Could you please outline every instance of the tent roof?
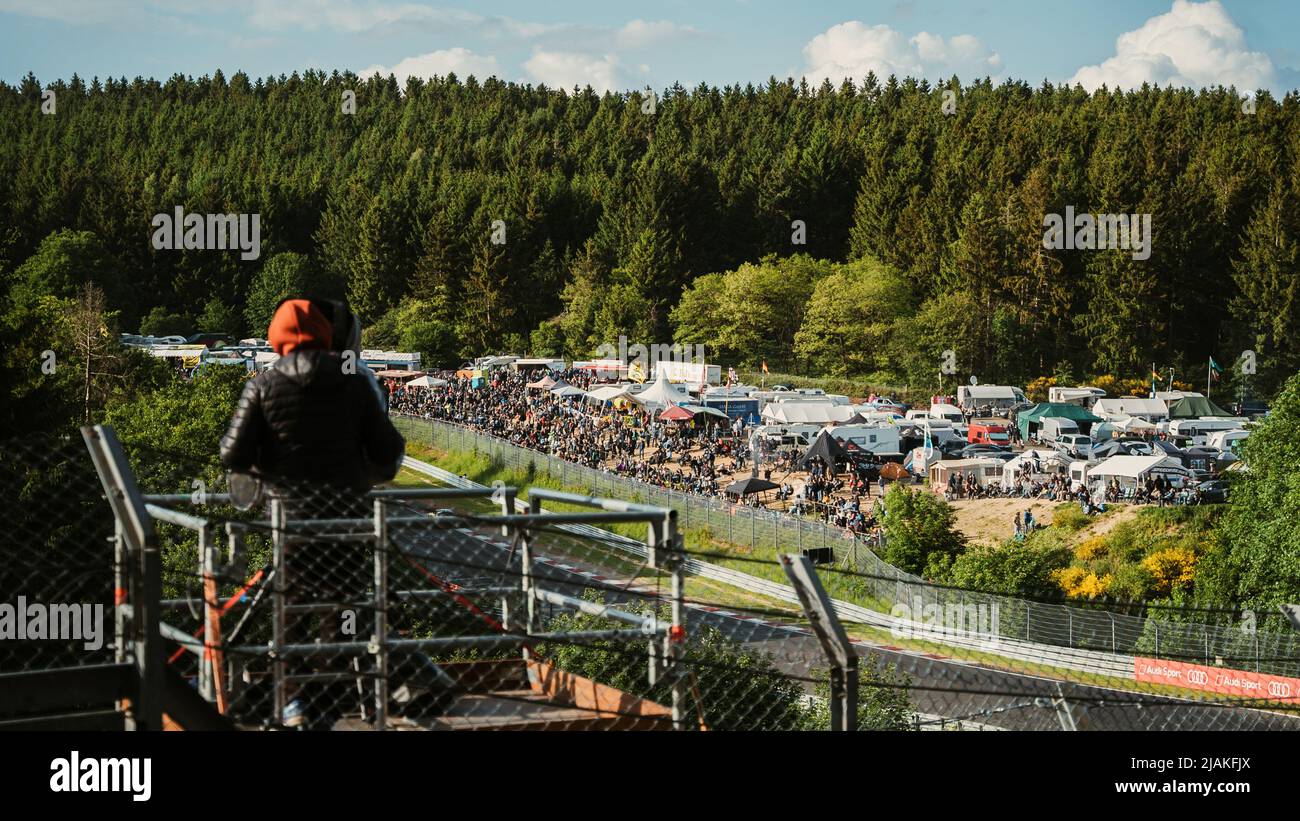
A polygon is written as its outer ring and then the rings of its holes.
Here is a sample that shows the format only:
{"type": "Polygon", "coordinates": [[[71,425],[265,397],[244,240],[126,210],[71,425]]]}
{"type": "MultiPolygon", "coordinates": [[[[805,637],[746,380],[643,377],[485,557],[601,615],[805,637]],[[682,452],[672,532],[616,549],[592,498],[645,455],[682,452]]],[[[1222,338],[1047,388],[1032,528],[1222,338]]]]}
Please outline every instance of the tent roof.
{"type": "Polygon", "coordinates": [[[702,414],[719,417],[725,419],[730,419],[727,413],[717,408],[699,404],[687,404],[680,406],[694,414],[702,414]]]}
{"type": "Polygon", "coordinates": [[[629,395],[628,385],[607,385],[595,388],[587,392],[587,396],[595,401],[602,402],[611,401],[621,396],[629,395]]]}
{"type": "Polygon", "coordinates": [[[1231,414],[1221,408],[1206,397],[1195,397],[1188,396],[1175,400],[1168,405],[1170,419],[1185,419],[1215,416],[1231,416],[1231,414]]]}
{"type": "Polygon", "coordinates": [[[542,379],[526,384],[526,387],[532,389],[544,389],[548,390],[560,383],[549,375],[545,375],[542,379]]]}
{"type": "Polygon", "coordinates": [[[412,380],[405,385],[408,387],[434,387],[443,386],[447,384],[446,380],[434,378],[427,375],[412,380]]]}
{"type": "Polygon", "coordinates": [[[843,423],[855,414],[851,406],[834,405],[828,402],[809,402],[771,403],[764,408],[762,414],[764,418],[780,423],[793,424],[815,424],[822,425],[832,422],[843,423]]]}
{"type": "Polygon", "coordinates": [[[694,413],[684,407],[676,405],[670,405],[658,415],[658,419],[672,421],[685,421],[693,418],[694,413]]]}
{"type": "Polygon", "coordinates": [[[1155,425],[1139,417],[1131,416],[1126,418],[1112,423],[1116,428],[1125,431],[1148,431],[1157,430],[1155,425]]]}
{"type": "Polygon", "coordinates": [[[551,393],[557,397],[586,396],[585,391],[566,383],[567,384],[560,384],[550,390],[551,393]]]}
{"type": "Polygon", "coordinates": [[[1035,421],[1045,417],[1058,417],[1083,422],[1101,422],[1102,418],[1073,403],[1049,403],[1045,402],[1038,404],[1018,416],[1020,420],[1035,421]]]}
{"type": "Polygon", "coordinates": [[[1161,454],[1152,456],[1120,455],[1111,456],[1089,470],[1089,476],[1114,476],[1132,478],[1138,478],[1156,468],[1160,468],[1162,472],[1171,471],[1186,473],[1178,459],[1167,455],[1161,454]]]}
{"type": "Polygon", "coordinates": [[[726,494],[730,496],[743,496],[776,489],[780,486],[767,480],[756,477],[748,477],[733,483],[727,487],[726,494]]]}
{"type": "Polygon", "coordinates": [[[800,466],[806,468],[814,457],[820,457],[829,468],[832,474],[836,474],[836,460],[845,461],[849,458],[847,452],[839,441],[835,439],[828,430],[823,429],[799,461],[800,466]]]}
{"type": "Polygon", "coordinates": [[[688,393],[677,388],[669,383],[666,369],[660,369],[654,382],[640,392],[629,396],[635,401],[644,405],[663,407],[688,403],[691,398],[688,393]]]}
{"type": "Polygon", "coordinates": [[[1170,410],[1163,400],[1157,398],[1135,397],[1100,398],[1093,406],[1094,411],[1099,414],[1107,414],[1119,416],[1145,415],[1150,416],[1167,416],[1170,410]]]}

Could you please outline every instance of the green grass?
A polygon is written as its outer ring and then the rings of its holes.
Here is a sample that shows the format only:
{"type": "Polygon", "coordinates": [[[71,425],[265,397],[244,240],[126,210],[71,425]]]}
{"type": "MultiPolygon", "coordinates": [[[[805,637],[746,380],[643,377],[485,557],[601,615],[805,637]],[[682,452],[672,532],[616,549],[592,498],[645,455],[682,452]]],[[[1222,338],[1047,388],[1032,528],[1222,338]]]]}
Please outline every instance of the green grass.
{"type": "MultiPolygon", "coordinates": [[[[1131,692],[1203,700],[1215,698],[1210,694],[1166,685],[1138,684],[1133,680],[1008,658],[993,652],[956,648],[933,641],[894,636],[889,630],[848,623],[845,628],[850,636],[873,644],[892,647],[916,653],[934,653],[992,669],[1111,688],[1131,692]]],[[[611,578],[628,578],[635,573],[642,584],[667,581],[659,572],[643,567],[616,548],[567,534],[550,532],[538,535],[537,544],[544,554],[590,567],[611,578]]],[[[784,614],[779,620],[793,626],[808,626],[798,607],[697,576],[686,576],[686,596],[691,601],[740,610],[753,609],[784,614]]],[[[494,479],[521,478],[514,472],[501,469],[481,454],[462,453],[448,454],[418,443],[408,444],[409,454],[487,485],[494,479]]],[[[1194,521],[1207,514],[1190,509],[1151,509],[1143,528],[1194,521]]],[[[393,484],[406,487],[441,486],[425,475],[404,468],[393,484]]],[[[466,512],[495,513],[493,503],[481,499],[456,500],[455,508],[466,512]]],[[[753,575],[764,576],[754,570],[767,568],[744,562],[728,562],[710,558],[711,562],[733,566],[753,575]]],[[[823,583],[830,589],[842,578],[838,574],[822,574],[823,583]]],[[[716,550],[723,546],[707,541],[707,533],[694,533],[693,540],[704,540],[716,550]]],[[[640,531],[639,526],[622,524],[607,528],[640,531]]],[[[888,610],[884,601],[876,601],[873,610],[888,610]]],[[[1296,709],[1285,705],[1258,705],[1264,708],[1296,709]]],[[[644,533],[627,532],[632,538],[642,538],[644,533]]]]}

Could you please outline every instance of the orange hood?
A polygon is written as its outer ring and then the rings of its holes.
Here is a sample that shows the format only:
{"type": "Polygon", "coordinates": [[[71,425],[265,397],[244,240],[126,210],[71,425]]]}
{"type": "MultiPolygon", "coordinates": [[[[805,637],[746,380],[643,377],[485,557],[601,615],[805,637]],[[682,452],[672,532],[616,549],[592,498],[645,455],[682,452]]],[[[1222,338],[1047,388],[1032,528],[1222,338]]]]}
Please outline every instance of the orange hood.
{"type": "Polygon", "coordinates": [[[332,335],[332,325],[329,319],[307,299],[293,299],[285,302],[277,309],[268,330],[268,340],[276,352],[283,356],[297,350],[327,350],[330,346],[332,335]]]}

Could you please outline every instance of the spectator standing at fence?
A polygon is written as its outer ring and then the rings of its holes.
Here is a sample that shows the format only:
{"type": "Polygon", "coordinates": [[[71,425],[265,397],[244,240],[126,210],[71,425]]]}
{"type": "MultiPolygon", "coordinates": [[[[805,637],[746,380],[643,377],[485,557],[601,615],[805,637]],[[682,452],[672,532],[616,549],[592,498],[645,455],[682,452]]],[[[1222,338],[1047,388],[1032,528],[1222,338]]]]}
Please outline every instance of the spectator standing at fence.
{"type": "MultiPolygon", "coordinates": [[[[341,303],[289,298],[276,307],[267,338],[280,357],[273,366],[248,381],[220,447],[221,462],[227,470],[259,476],[271,497],[280,499],[289,519],[368,516],[370,511],[362,496],[372,485],[395,477],[404,454],[404,441],[388,417],[382,391],[356,355],[361,332],[357,318],[341,303]]],[[[370,555],[361,544],[333,543],[295,544],[286,548],[284,569],[288,600],[348,602],[366,588],[373,574],[370,555]]],[[[308,723],[306,699],[291,698],[284,719],[291,727],[308,723]]],[[[319,635],[323,641],[340,641],[338,610],[323,615],[319,635]]],[[[305,640],[303,622],[294,620],[290,642],[305,640]]],[[[328,705],[316,705],[323,714],[328,705]]]]}

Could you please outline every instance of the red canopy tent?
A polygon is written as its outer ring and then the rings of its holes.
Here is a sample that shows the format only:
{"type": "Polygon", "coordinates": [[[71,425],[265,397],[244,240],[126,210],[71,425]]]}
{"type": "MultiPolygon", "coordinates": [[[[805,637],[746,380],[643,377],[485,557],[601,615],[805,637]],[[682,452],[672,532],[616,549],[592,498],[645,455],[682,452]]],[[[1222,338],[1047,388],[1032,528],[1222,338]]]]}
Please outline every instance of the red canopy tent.
{"type": "Polygon", "coordinates": [[[659,414],[659,419],[667,421],[687,421],[693,418],[694,414],[690,411],[677,405],[671,405],[659,414]]]}

